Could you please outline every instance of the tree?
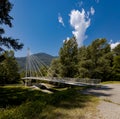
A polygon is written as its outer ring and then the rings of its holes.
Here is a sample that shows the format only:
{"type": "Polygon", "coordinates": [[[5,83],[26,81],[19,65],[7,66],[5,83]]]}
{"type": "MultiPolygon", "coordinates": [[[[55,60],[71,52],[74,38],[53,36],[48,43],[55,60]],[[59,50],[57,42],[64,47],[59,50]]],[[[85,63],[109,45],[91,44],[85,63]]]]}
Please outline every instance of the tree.
{"type": "Polygon", "coordinates": [[[114,79],[119,80],[120,80],[120,54],[119,56],[115,56],[114,58],[113,65],[113,69],[114,79]]]}
{"type": "Polygon", "coordinates": [[[49,71],[50,73],[47,75],[54,77],[60,77],[60,74],[61,66],[59,58],[56,58],[52,60],[51,65],[49,71]]]}
{"type": "Polygon", "coordinates": [[[78,69],[79,73],[77,77],[82,78],[90,78],[92,66],[93,66],[92,62],[90,58],[90,52],[89,47],[87,47],[83,46],[79,48],[78,57],[79,62],[78,65],[78,69]]]}
{"type": "Polygon", "coordinates": [[[78,60],[78,45],[76,41],[76,38],[74,37],[70,38],[69,40],[65,40],[65,41],[62,48],[60,49],[59,56],[61,67],[60,73],[61,77],[75,77],[77,74],[78,68],[77,70],[78,60]]]}
{"type": "Polygon", "coordinates": [[[16,60],[14,56],[14,52],[13,51],[9,51],[8,53],[8,51],[4,53],[3,54],[5,58],[5,60],[1,62],[0,63],[0,82],[1,84],[16,83],[19,81],[20,77],[19,73],[18,72],[18,65],[16,60]]]}
{"type": "Polygon", "coordinates": [[[114,55],[120,55],[120,44],[118,44],[113,50],[114,55]]]}
{"type": "Polygon", "coordinates": [[[79,61],[81,61],[86,60],[88,56],[87,47],[83,46],[79,48],[78,53],[78,57],[79,61]]]}
{"type": "MultiPolygon", "coordinates": [[[[3,52],[5,51],[5,47],[9,49],[11,49],[11,48],[15,50],[18,50],[22,48],[23,46],[23,44],[18,42],[18,39],[14,39],[10,37],[5,37],[2,35],[6,32],[5,31],[1,26],[0,28],[0,58],[1,62],[5,57],[2,55],[2,51],[3,52]]],[[[13,19],[9,14],[13,6],[9,1],[10,0],[0,0],[0,25],[4,25],[2,24],[7,25],[10,27],[12,27],[11,19],[12,21],[13,19]]]]}
{"type": "Polygon", "coordinates": [[[114,54],[113,63],[113,73],[114,79],[119,80],[120,80],[120,44],[118,44],[113,50],[113,56],[114,54]]]}
{"type": "Polygon", "coordinates": [[[59,52],[59,57],[52,62],[51,69],[53,69],[53,76],[57,76],[54,74],[59,74],[60,77],[69,77],[76,78],[74,77],[82,78],[101,79],[102,81],[113,80],[119,80],[120,78],[120,45],[118,45],[115,49],[111,50],[110,46],[107,41],[106,39],[97,39],[92,42],[89,46],[83,46],[78,49],[77,44],[75,37],[65,41],[62,47],[59,52]]]}
{"type": "Polygon", "coordinates": [[[106,77],[103,76],[106,76],[109,74],[104,73],[108,71],[108,67],[110,66],[109,62],[105,57],[106,54],[109,53],[110,53],[110,46],[107,42],[107,40],[103,38],[104,39],[97,39],[94,41],[92,43],[90,47],[91,57],[92,63],[93,61],[92,73],[91,78],[102,78],[100,79],[105,80],[106,77]]]}
{"type": "Polygon", "coordinates": [[[45,76],[43,77],[47,76],[48,71],[48,67],[46,66],[42,66],[40,67],[40,71],[42,75],[43,76],[45,76]]]}
{"type": "Polygon", "coordinates": [[[83,47],[79,48],[79,63],[78,70],[79,68],[79,73],[78,77],[87,78],[98,78],[104,80],[108,80],[110,78],[112,70],[112,66],[113,56],[111,52],[110,45],[108,44],[106,39],[97,39],[93,41],[92,44],[87,47],[83,47]]]}
{"type": "Polygon", "coordinates": [[[97,63],[100,57],[101,57],[105,54],[109,52],[110,52],[110,45],[108,44],[106,39],[95,39],[97,40],[93,41],[90,47],[91,47],[90,50],[91,54],[91,58],[94,63],[95,67],[97,66],[97,63]]]}

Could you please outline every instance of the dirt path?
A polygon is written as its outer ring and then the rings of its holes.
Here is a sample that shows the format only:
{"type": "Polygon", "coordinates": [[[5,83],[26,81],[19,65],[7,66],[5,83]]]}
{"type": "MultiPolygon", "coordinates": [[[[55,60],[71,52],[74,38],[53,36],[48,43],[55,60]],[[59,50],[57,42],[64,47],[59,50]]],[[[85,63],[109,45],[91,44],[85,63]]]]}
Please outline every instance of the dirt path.
{"type": "Polygon", "coordinates": [[[97,96],[101,99],[100,103],[97,107],[97,111],[98,110],[96,114],[93,115],[95,116],[91,115],[93,116],[89,118],[94,119],[120,119],[120,84],[106,84],[108,85],[103,85],[99,88],[95,88],[89,89],[83,92],[83,93],[88,94],[93,94],[97,96]]]}

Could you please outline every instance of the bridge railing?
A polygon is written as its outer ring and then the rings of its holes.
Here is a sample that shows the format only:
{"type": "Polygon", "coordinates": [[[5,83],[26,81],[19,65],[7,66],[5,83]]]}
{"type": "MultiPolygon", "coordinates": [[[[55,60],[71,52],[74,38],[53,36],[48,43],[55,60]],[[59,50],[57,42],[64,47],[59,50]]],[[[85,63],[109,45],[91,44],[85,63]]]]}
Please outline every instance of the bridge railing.
{"type": "Polygon", "coordinates": [[[26,80],[24,79],[29,80],[29,79],[32,80],[33,79],[38,80],[49,81],[62,83],[66,83],[67,85],[67,83],[71,84],[75,83],[73,84],[81,84],[79,83],[88,84],[99,84],[101,81],[101,79],[95,79],[81,78],[66,78],[52,77],[26,77],[22,78],[22,79],[26,80]]]}
{"type": "Polygon", "coordinates": [[[95,84],[99,84],[101,81],[101,79],[95,79],[81,78],[65,78],[51,77],[45,77],[50,79],[53,80],[58,80],[62,82],[67,82],[65,81],[69,82],[80,83],[80,82],[85,83],[95,84]]]}

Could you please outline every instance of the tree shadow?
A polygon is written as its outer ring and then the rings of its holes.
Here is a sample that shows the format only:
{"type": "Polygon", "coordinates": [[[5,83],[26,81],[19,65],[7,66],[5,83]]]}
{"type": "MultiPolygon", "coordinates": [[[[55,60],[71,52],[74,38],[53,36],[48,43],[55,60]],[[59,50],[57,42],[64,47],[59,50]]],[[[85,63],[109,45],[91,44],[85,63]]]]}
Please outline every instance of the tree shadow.
{"type": "Polygon", "coordinates": [[[50,105],[58,107],[68,108],[83,107],[84,107],[86,102],[91,101],[91,97],[89,96],[87,96],[83,94],[78,93],[78,91],[74,88],[69,88],[65,90],[61,91],[58,91],[54,89],[47,89],[53,91],[53,94],[49,94],[36,90],[31,90],[26,88],[16,87],[6,88],[1,86],[0,89],[0,97],[1,95],[0,102],[0,108],[4,108],[11,106],[9,107],[14,106],[18,106],[27,101],[35,101],[37,100],[47,104],[50,105]]]}
{"type": "Polygon", "coordinates": [[[8,107],[21,105],[23,103],[27,101],[35,100],[36,97],[36,100],[39,96],[40,94],[42,98],[43,95],[47,95],[41,92],[36,90],[37,91],[31,90],[29,89],[31,88],[17,87],[12,86],[14,87],[4,87],[0,86],[0,97],[1,95],[0,100],[0,108],[4,108],[8,107]]]}
{"type": "Polygon", "coordinates": [[[105,92],[113,89],[113,88],[108,87],[110,86],[105,86],[101,85],[103,86],[95,86],[89,87],[89,88],[82,91],[80,92],[83,94],[94,95],[98,97],[105,96],[111,96],[112,94],[105,93],[105,92]]]}
{"type": "Polygon", "coordinates": [[[110,90],[114,89],[108,86],[102,85],[101,86],[97,86],[99,87],[95,86],[94,85],[93,89],[98,90],[110,90]]]}
{"type": "Polygon", "coordinates": [[[66,109],[81,108],[85,107],[87,103],[88,102],[92,101],[92,96],[88,95],[90,96],[78,93],[78,88],[77,90],[74,88],[69,88],[69,89],[62,91],[60,91],[56,93],[52,94],[51,98],[50,99],[52,100],[49,100],[49,104],[54,106],[56,107],[60,107],[66,109]]]}
{"type": "Polygon", "coordinates": [[[93,96],[89,95],[85,95],[80,93],[79,90],[81,90],[81,86],[80,88],[76,87],[67,88],[66,90],[58,91],[54,91],[54,93],[50,94],[45,93],[40,91],[41,90],[33,90],[29,88],[17,87],[7,87],[1,86],[0,89],[0,97],[1,95],[0,102],[0,108],[2,108],[6,109],[6,107],[11,107],[8,109],[12,109],[15,107],[16,109],[14,113],[12,114],[14,118],[14,115],[21,115],[22,117],[26,117],[30,119],[31,119],[37,115],[38,115],[43,118],[46,118],[50,116],[48,115],[56,115],[55,117],[56,119],[57,115],[60,115],[60,117],[65,116],[63,112],[53,112],[57,109],[65,109],[69,111],[71,109],[79,108],[83,108],[88,106],[88,103],[86,102],[93,102],[93,96]],[[41,113],[45,110],[46,112],[47,114],[43,115],[41,113]],[[48,111],[48,106],[50,106],[50,108],[48,111]],[[49,113],[47,113],[48,112],[49,110],[49,113]],[[49,114],[50,113],[52,114],[49,114]]]}

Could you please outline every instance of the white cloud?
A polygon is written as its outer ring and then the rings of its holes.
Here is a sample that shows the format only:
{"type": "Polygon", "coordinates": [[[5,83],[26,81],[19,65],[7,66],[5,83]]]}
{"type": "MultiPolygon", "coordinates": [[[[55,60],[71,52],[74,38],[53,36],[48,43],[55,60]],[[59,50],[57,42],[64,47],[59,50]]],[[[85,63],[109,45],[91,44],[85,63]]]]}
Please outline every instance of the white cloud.
{"type": "Polygon", "coordinates": [[[62,24],[62,26],[65,26],[63,20],[62,16],[59,14],[58,15],[58,22],[62,24]]]}
{"type": "Polygon", "coordinates": [[[112,38],[109,43],[110,44],[114,43],[113,42],[112,38]]]}
{"type": "Polygon", "coordinates": [[[74,29],[74,31],[72,31],[72,34],[76,37],[77,41],[79,47],[83,45],[83,41],[87,38],[87,35],[85,33],[87,29],[90,25],[91,20],[87,13],[83,8],[82,11],[76,10],[72,10],[69,16],[70,16],[70,24],[74,29]]]}
{"type": "Polygon", "coordinates": [[[96,10],[92,7],[91,6],[90,11],[91,15],[94,15],[95,11],[96,10]]]}
{"type": "Polygon", "coordinates": [[[67,37],[67,41],[68,40],[71,38],[67,37]]]}
{"type": "Polygon", "coordinates": [[[110,43],[111,49],[114,49],[118,44],[119,46],[120,42],[111,43],[113,42],[110,43]]]}
{"type": "Polygon", "coordinates": [[[70,39],[68,36],[65,41],[64,39],[63,42],[63,43],[69,41],[70,39]]]}
{"type": "Polygon", "coordinates": [[[65,41],[66,40],[63,40],[63,44],[65,41]]]}

